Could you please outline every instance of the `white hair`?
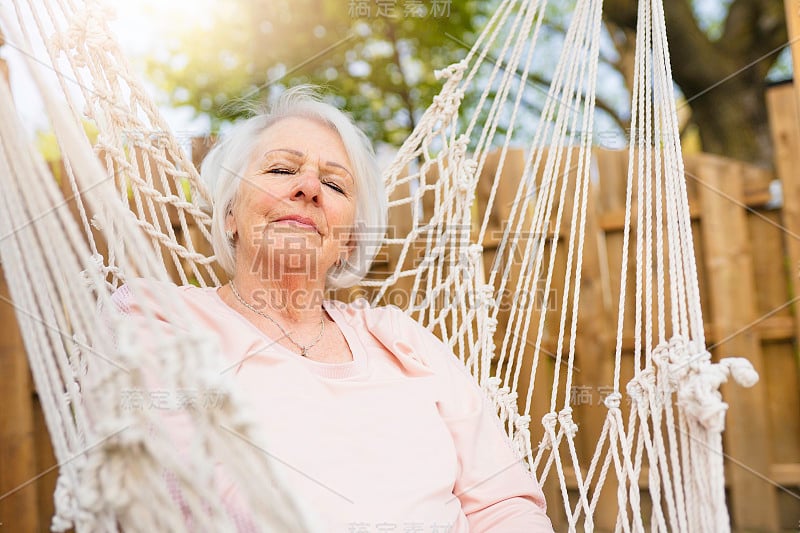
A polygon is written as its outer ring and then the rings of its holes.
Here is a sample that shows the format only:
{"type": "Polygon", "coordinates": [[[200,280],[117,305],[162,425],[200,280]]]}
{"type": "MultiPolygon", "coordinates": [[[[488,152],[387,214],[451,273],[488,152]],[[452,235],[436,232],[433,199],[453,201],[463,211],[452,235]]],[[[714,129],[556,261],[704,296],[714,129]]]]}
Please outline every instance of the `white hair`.
{"type": "Polygon", "coordinates": [[[240,183],[261,133],[281,119],[296,117],[316,120],[332,128],[340,137],[346,150],[354,174],[356,193],[355,224],[352,231],[354,247],[348,258],[330,269],[327,274],[327,286],[335,288],[349,287],[359,282],[367,273],[376,254],[381,246],[386,228],[388,207],[385,188],[377,163],[371,142],[354,123],[350,116],[331,105],[320,100],[317,90],[313,86],[304,85],[285,90],[267,110],[233,126],[208,154],[201,165],[201,177],[210,190],[213,202],[211,230],[212,244],[218,263],[231,276],[235,270],[235,243],[226,237],[226,217],[232,210],[240,183]]]}

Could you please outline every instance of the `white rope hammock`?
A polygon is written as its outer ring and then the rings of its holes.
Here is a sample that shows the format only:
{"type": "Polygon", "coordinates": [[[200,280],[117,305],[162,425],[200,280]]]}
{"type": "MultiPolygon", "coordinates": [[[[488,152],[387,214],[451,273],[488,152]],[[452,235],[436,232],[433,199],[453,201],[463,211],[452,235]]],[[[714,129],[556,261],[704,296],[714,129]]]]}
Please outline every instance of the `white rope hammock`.
{"type": "MultiPolygon", "coordinates": [[[[570,530],[592,530],[601,490],[617,492],[616,531],[724,531],[730,528],[725,500],[721,440],[726,406],[717,389],[730,376],[748,387],[758,379],[746,359],[727,359],[713,365],[706,347],[661,0],[640,1],[616,349],[602,429],[591,456],[582,456],[576,443],[580,431],[571,409],[586,224],[592,176],[592,139],[601,29],[601,0],[579,0],[535,132],[527,142],[528,157],[499,240],[492,230],[506,158],[525,110],[523,103],[547,2],[502,1],[466,59],[439,73],[444,85],[386,173],[391,217],[405,225],[385,239],[386,250],[397,251],[397,260],[362,283],[376,304],[398,286],[409,293],[409,313],[451,345],[495,403],[515,447],[542,483],[556,483],[562,501],[549,501],[550,510],[562,507],[570,530]],[[548,341],[555,344],[550,403],[542,420],[531,420],[535,382],[548,341]],[[635,339],[633,380],[621,381],[626,301],[633,299],[635,339]],[[557,301],[506,307],[505,293],[550,295],[553,286],[564,287],[557,301]],[[500,156],[493,177],[478,181],[498,143],[500,156]],[[474,107],[461,105],[466,91],[483,86],[474,107]],[[640,482],[646,479],[651,510],[642,511],[640,482]],[[490,191],[486,205],[474,205],[479,185],[490,191]],[[496,247],[492,264],[484,265],[485,248],[496,247]],[[635,276],[635,294],[625,294],[628,275],[635,276]],[[630,252],[635,256],[635,272],[625,269],[630,252]],[[525,364],[531,365],[531,379],[521,379],[525,364]],[[632,402],[627,415],[621,405],[624,397],[632,402]]],[[[142,327],[158,328],[155,315],[133,325],[114,313],[108,295],[128,277],[168,280],[170,272],[186,284],[219,285],[208,244],[207,191],[121,55],[106,26],[108,11],[95,0],[46,0],[33,4],[15,1],[2,20],[9,41],[27,52],[59,141],[66,170],[61,189],[22,137],[6,86],[0,84],[0,226],[2,258],[60,469],[54,529],[149,531],[186,529],[185,518],[166,493],[163,471],[171,471],[187,507],[210,531],[230,529],[238,514],[216,502],[210,481],[216,461],[223,461],[252,508],[255,522],[283,531],[314,529],[307,512],[278,488],[268,458],[251,443],[263,442],[213,362],[214,343],[187,323],[185,337],[141,336],[142,327]],[[215,390],[227,399],[219,409],[200,410],[190,423],[197,441],[192,458],[178,458],[170,451],[165,421],[150,410],[133,410],[108,399],[153,385],[147,369],[159,368],[158,384],[165,389],[215,390]],[[100,132],[94,150],[77,124],[90,119],[100,132]]],[[[155,295],[166,315],[181,324],[179,302],[155,295]]]]}

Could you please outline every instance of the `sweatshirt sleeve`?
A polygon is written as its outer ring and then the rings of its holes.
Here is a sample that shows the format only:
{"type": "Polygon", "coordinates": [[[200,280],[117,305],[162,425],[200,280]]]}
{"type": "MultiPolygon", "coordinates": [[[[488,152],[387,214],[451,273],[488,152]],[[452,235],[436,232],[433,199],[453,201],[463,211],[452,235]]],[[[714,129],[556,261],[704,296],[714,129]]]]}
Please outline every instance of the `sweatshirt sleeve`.
{"type": "Polygon", "coordinates": [[[440,380],[439,411],[452,437],[457,453],[458,473],[453,494],[459,499],[472,531],[477,533],[494,531],[536,533],[554,531],[547,515],[544,496],[538,483],[512,449],[493,406],[459,359],[455,357],[446,345],[400,310],[395,308],[386,308],[368,313],[372,316],[367,322],[371,330],[390,350],[427,366],[440,380]]]}
{"type": "Polygon", "coordinates": [[[458,359],[446,352],[441,357],[448,357],[448,365],[452,367],[448,377],[452,386],[448,398],[443,398],[440,410],[452,436],[458,455],[459,474],[453,492],[459,499],[472,531],[479,532],[499,531],[510,532],[553,532],[552,526],[547,516],[544,496],[538,483],[512,449],[491,404],[458,359]]]}

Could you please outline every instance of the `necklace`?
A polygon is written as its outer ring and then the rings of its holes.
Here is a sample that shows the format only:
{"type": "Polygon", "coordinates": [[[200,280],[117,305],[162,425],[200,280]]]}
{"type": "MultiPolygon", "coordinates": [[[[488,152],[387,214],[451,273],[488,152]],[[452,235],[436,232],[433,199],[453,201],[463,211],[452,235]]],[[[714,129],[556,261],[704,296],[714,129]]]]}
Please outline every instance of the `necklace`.
{"type": "Polygon", "coordinates": [[[324,317],[321,317],[320,322],[320,331],[316,338],[309,344],[303,345],[294,340],[288,332],[282,327],[280,323],[262,311],[257,309],[243,299],[238,292],[232,280],[231,279],[230,284],[233,294],[237,300],[249,310],[267,319],[277,326],[284,336],[301,351],[301,356],[306,357],[307,355],[307,351],[318,343],[321,339],[325,330],[325,324],[324,317]]]}

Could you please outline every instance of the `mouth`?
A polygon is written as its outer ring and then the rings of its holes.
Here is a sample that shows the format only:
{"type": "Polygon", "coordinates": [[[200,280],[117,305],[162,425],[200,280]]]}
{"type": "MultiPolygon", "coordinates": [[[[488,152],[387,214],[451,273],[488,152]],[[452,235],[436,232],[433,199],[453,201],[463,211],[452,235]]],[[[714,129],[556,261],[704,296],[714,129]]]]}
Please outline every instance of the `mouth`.
{"type": "Polygon", "coordinates": [[[310,218],[297,215],[288,215],[274,220],[275,223],[280,223],[290,225],[302,229],[314,231],[318,233],[319,231],[314,221],[310,218]]]}

